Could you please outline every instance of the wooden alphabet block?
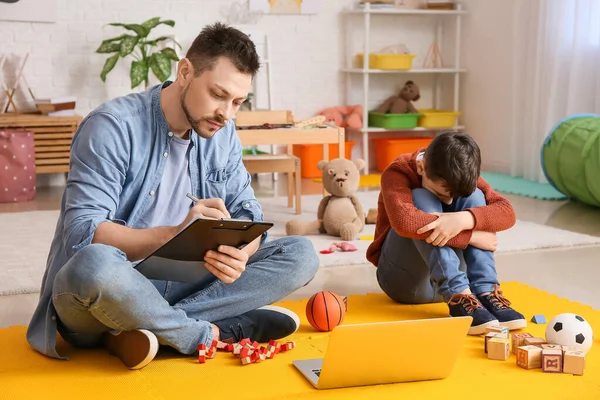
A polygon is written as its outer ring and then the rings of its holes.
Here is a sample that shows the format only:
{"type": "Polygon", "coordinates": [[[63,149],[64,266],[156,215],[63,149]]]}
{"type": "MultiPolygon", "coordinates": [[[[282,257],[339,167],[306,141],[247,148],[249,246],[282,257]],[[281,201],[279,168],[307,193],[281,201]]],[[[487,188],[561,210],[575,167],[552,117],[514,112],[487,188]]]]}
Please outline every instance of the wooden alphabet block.
{"type": "Polygon", "coordinates": [[[495,360],[499,360],[504,361],[508,359],[510,355],[510,341],[508,338],[498,337],[494,337],[488,340],[488,359],[495,360]]]}
{"type": "Polygon", "coordinates": [[[548,372],[561,373],[563,365],[563,356],[562,349],[542,349],[542,368],[543,372],[548,372]]]}
{"type": "Polygon", "coordinates": [[[547,344],[542,344],[541,346],[543,350],[560,350],[562,354],[562,347],[561,345],[553,344],[549,344],[545,343],[547,344]]]}
{"type": "Polygon", "coordinates": [[[517,354],[517,349],[520,347],[525,345],[525,339],[528,338],[533,338],[532,334],[526,333],[515,333],[513,334],[512,335],[512,350],[513,354],[517,354]]]}
{"type": "Polygon", "coordinates": [[[585,368],[585,353],[582,351],[575,351],[569,350],[564,353],[563,373],[568,373],[576,375],[583,375],[585,368]]]}
{"type": "Polygon", "coordinates": [[[484,347],[484,351],[487,355],[488,351],[488,343],[489,339],[490,339],[496,336],[496,333],[494,332],[490,332],[486,334],[484,338],[485,340],[484,347]]]}
{"type": "Polygon", "coordinates": [[[508,337],[509,333],[509,328],[501,325],[494,325],[496,326],[487,327],[485,333],[486,331],[486,335],[491,332],[493,332],[497,334],[500,334],[505,337],[508,337]]]}
{"type": "Polygon", "coordinates": [[[532,345],[537,346],[541,348],[542,346],[543,345],[547,343],[546,339],[535,337],[533,338],[525,338],[524,341],[524,345],[532,345]]]}
{"type": "Polygon", "coordinates": [[[516,357],[517,355],[517,365],[522,368],[527,369],[541,368],[542,356],[542,349],[539,347],[531,345],[525,345],[517,348],[516,357]]]}

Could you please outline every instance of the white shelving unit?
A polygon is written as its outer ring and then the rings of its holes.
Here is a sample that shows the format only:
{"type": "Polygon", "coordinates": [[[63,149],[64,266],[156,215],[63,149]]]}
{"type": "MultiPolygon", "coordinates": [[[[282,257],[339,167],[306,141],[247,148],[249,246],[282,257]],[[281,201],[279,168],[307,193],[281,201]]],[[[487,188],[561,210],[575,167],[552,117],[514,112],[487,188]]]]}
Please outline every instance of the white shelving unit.
{"type": "MultiPolygon", "coordinates": [[[[436,10],[388,8],[372,8],[369,3],[365,3],[364,7],[342,11],[347,15],[363,15],[364,31],[364,46],[362,51],[365,56],[363,68],[352,68],[354,55],[351,49],[347,48],[347,67],[341,69],[347,76],[346,104],[350,104],[350,94],[352,90],[352,77],[356,75],[362,75],[363,81],[363,97],[362,101],[363,113],[363,127],[360,131],[361,137],[362,157],[365,161],[366,165],[363,173],[368,174],[370,169],[369,150],[369,133],[376,132],[435,132],[441,129],[423,128],[419,127],[412,129],[388,129],[373,127],[368,127],[369,97],[369,79],[371,74],[435,74],[435,94],[432,108],[436,109],[441,102],[441,86],[439,82],[439,76],[445,74],[453,75],[454,81],[453,111],[458,111],[459,102],[460,74],[467,71],[460,67],[461,35],[461,16],[466,13],[458,3],[455,10],[436,10]],[[420,15],[446,17],[454,17],[456,25],[455,34],[454,65],[450,67],[440,68],[416,68],[409,70],[386,70],[370,69],[369,63],[371,26],[371,18],[375,16],[401,16],[405,15],[420,15]]],[[[435,43],[441,46],[443,36],[442,21],[438,17],[436,25],[435,43]]],[[[444,128],[444,130],[452,129],[463,130],[464,126],[458,125],[458,117],[455,126],[451,128],[444,128]]]]}

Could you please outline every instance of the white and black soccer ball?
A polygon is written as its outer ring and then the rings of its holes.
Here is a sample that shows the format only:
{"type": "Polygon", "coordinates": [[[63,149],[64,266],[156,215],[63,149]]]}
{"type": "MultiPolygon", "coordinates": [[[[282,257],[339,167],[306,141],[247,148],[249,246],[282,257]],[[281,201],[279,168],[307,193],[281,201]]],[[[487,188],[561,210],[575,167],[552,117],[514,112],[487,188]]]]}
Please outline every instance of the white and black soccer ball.
{"type": "Polygon", "coordinates": [[[548,324],[546,330],[546,340],[548,343],[568,346],[576,346],[578,350],[586,352],[590,349],[593,343],[593,334],[592,327],[584,318],[579,315],[571,313],[562,313],[554,317],[548,324]]]}

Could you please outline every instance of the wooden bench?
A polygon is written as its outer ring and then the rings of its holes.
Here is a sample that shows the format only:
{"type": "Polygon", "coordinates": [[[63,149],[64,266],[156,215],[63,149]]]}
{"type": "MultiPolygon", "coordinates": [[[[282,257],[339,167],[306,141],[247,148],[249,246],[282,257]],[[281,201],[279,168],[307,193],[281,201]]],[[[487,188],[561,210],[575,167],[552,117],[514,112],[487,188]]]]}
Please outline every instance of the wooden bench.
{"type": "Polygon", "coordinates": [[[6,113],[0,115],[0,129],[20,129],[34,132],[35,156],[36,173],[41,174],[69,172],[70,150],[72,139],[83,117],[77,116],[54,117],[38,114],[28,114],[6,113]]]}

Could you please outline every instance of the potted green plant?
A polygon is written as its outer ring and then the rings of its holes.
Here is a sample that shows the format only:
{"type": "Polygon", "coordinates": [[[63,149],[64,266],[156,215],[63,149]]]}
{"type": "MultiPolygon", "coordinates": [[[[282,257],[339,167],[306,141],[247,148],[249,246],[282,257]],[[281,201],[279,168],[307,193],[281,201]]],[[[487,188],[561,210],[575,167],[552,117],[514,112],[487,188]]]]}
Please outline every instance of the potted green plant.
{"type": "Polygon", "coordinates": [[[160,17],[154,17],[140,24],[111,23],[107,25],[121,27],[136,34],[124,34],[103,41],[95,52],[101,54],[114,54],[107,59],[100,74],[100,78],[105,82],[107,74],[114,68],[119,58],[133,57],[130,70],[131,89],[135,88],[144,82],[147,89],[149,85],[149,71],[151,70],[161,82],[167,80],[171,73],[171,61],[178,61],[179,57],[174,49],[169,47],[159,49],[159,43],[170,39],[181,48],[180,44],[170,37],[164,36],[153,39],[148,38],[152,29],[162,24],[174,27],[175,23],[173,20],[160,20],[160,17]]]}

